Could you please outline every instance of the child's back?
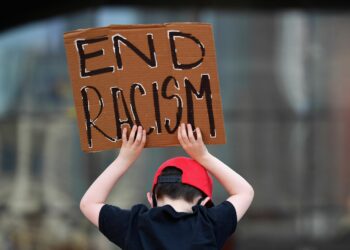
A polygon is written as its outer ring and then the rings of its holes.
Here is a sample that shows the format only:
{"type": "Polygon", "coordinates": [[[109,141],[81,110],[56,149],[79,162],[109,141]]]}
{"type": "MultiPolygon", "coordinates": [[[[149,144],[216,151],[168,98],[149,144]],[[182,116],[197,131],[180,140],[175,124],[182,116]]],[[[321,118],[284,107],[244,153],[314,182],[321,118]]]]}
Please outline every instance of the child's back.
{"type": "Polygon", "coordinates": [[[110,240],[119,246],[123,249],[133,249],[137,250],[144,249],[170,249],[178,250],[193,249],[203,250],[210,249],[221,249],[225,241],[234,231],[236,227],[236,222],[234,208],[229,202],[225,201],[217,207],[209,208],[199,205],[193,206],[193,213],[177,212],[169,205],[149,209],[143,205],[136,205],[129,211],[108,205],[103,206],[100,214],[99,227],[101,232],[110,240]]]}
{"type": "Polygon", "coordinates": [[[87,218],[98,227],[107,238],[123,249],[137,250],[148,249],[174,249],[178,250],[193,249],[221,249],[229,236],[235,231],[237,223],[247,210],[253,198],[254,193],[252,188],[244,179],[223,163],[208,152],[201,138],[200,130],[196,128],[197,138],[194,137],[191,126],[182,124],[178,131],[178,136],[180,143],[184,149],[193,159],[182,157],[173,158],[163,163],[158,170],[155,175],[151,192],[147,193],[147,198],[153,208],[149,208],[141,204],[133,206],[129,211],[115,206],[103,204],[114,185],[138,157],[144,146],[146,139],[146,132],[140,127],[132,130],[128,141],[126,137],[126,130],[123,130],[123,145],[117,158],[97,179],[88,190],[81,201],[81,209],[87,218]],[[228,199],[217,206],[213,206],[212,199],[212,180],[208,172],[218,179],[230,195],[228,199]]]}

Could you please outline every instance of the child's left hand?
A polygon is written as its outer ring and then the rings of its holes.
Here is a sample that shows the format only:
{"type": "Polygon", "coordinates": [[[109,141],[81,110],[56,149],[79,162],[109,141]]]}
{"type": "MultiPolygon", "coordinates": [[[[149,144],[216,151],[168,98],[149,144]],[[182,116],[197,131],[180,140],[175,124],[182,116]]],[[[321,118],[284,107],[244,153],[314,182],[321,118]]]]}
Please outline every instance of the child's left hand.
{"type": "Polygon", "coordinates": [[[122,160],[127,162],[131,164],[133,162],[138,158],[142,151],[146,142],[146,131],[140,126],[138,126],[134,125],[130,133],[129,139],[127,139],[127,129],[125,128],[123,129],[122,138],[122,145],[118,158],[121,158],[122,160]]]}

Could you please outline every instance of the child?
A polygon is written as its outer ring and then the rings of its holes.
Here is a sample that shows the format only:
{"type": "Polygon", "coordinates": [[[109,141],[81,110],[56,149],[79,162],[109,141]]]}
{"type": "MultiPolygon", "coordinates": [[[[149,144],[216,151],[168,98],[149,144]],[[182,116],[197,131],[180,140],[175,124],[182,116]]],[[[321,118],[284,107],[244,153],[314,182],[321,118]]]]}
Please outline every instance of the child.
{"type": "Polygon", "coordinates": [[[194,135],[191,125],[181,124],[178,130],[178,139],[182,147],[192,159],[184,157],[179,157],[171,159],[162,164],[156,173],[153,182],[152,193],[148,192],[147,196],[152,208],[148,208],[141,204],[133,206],[130,211],[118,207],[104,204],[110,192],[119,179],[139,156],[144,147],[146,140],[146,131],[140,127],[133,127],[127,140],[127,130],[123,128],[122,145],[119,155],[110,165],[95,181],[86,192],[81,201],[80,208],[86,217],[111,241],[123,249],[137,250],[148,249],[153,250],[157,249],[162,250],[174,249],[179,250],[194,250],[221,249],[227,239],[235,230],[237,222],[241,219],[252,202],[254,191],[250,184],[234,171],[222,162],[209,153],[202,139],[200,129],[196,128],[194,135]],[[227,200],[216,206],[212,205],[212,181],[208,172],[220,182],[230,195],[227,200]]]}

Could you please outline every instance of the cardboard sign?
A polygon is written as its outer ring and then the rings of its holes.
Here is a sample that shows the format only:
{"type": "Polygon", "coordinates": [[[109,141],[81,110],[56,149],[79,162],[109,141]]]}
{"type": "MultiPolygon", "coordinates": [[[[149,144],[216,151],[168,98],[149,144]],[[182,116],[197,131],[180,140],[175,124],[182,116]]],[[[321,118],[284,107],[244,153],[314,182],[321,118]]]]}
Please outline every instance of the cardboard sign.
{"type": "Polygon", "coordinates": [[[130,127],[135,124],[143,126],[147,132],[147,140],[146,147],[159,147],[179,144],[177,137],[177,129],[181,123],[189,123],[201,129],[205,143],[210,144],[218,144],[225,143],[225,135],[214,44],[211,25],[199,23],[172,23],[168,24],[140,25],[113,25],[106,27],[77,30],[64,34],[64,39],[79,127],[81,144],[83,151],[89,152],[121,147],[122,130],[124,126],[130,127]]]}

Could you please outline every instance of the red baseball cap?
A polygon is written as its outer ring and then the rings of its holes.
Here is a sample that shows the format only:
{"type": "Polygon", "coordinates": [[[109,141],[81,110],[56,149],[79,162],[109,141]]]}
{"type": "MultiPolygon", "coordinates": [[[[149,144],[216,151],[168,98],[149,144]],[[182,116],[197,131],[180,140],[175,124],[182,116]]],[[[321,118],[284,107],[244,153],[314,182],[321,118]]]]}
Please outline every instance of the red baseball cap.
{"type": "Polygon", "coordinates": [[[200,164],[196,161],[190,158],[186,157],[176,157],[168,160],[161,164],[161,165],[156,172],[154,176],[152,188],[153,193],[155,187],[158,182],[158,178],[163,170],[167,167],[174,167],[182,170],[181,183],[187,184],[192,186],[200,190],[205,194],[212,200],[213,184],[212,179],[205,168],[200,164]]]}

